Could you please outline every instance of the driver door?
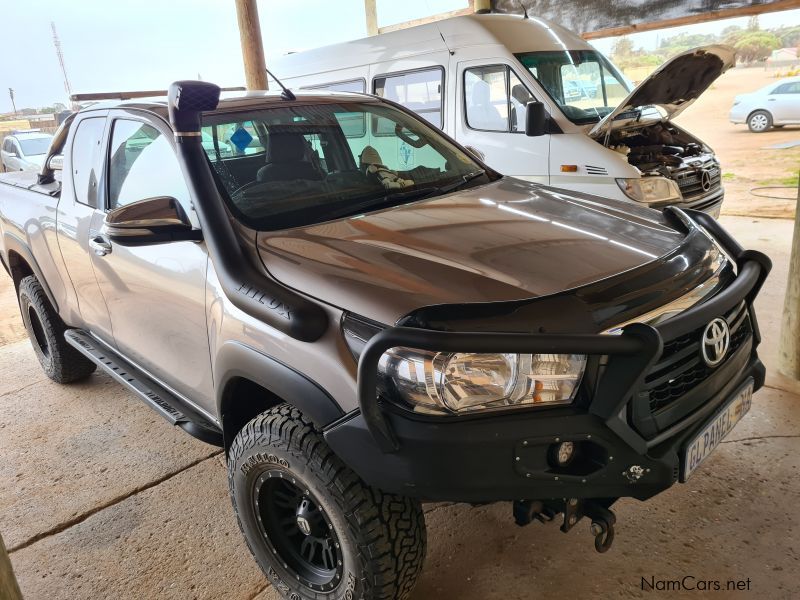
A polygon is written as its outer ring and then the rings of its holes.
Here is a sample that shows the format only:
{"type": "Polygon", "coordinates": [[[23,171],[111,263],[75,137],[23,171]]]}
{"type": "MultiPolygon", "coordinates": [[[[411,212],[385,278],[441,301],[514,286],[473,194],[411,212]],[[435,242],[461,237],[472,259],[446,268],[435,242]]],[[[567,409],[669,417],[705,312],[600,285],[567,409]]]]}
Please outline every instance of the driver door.
{"type": "Polygon", "coordinates": [[[484,155],[486,163],[504,174],[545,184],[549,183],[549,135],[531,137],[525,136],[525,105],[537,99],[511,66],[502,60],[482,59],[458,62],[456,91],[458,100],[455,104],[456,110],[455,137],[463,145],[477,149],[484,155]]]}
{"type": "MultiPolygon", "coordinates": [[[[134,246],[114,244],[100,234],[95,241],[92,259],[99,287],[107,305],[118,350],[128,359],[207,411],[213,411],[214,401],[206,317],[205,288],[208,257],[204,242],[183,241],[134,246]]],[[[171,132],[165,125],[155,120],[148,120],[135,112],[113,111],[107,162],[108,171],[104,202],[105,212],[150,197],[167,196],[176,198],[196,228],[199,224],[174,150],[171,132]]]]}

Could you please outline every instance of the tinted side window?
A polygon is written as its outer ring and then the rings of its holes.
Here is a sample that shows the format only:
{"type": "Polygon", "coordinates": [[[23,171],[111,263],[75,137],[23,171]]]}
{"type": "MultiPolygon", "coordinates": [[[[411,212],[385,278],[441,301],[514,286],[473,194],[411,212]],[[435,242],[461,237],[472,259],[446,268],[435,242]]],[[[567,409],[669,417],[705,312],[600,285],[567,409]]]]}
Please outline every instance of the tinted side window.
{"type": "MultiPolygon", "coordinates": [[[[374,94],[394,101],[413,111],[437,127],[442,128],[442,93],[443,71],[437,68],[429,70],[393,75],[380,76],[374,79],[374,94]]],[[[379,134],[394,135],[394,131],[384,131],[387,124],[379,119],[375,133],[379,134]]]]}
{"type": "Polygon", "coordinates": [[[71,156],[72,174],[75,197],[78,202],[97,208],[97,190],[100,165],[99,158],[106,121],[106,117],[92,117],[80,121],[74,136],[71,149],[71,156]]]}
{"type": "Polygon", "coordinates": [[[137,121],[123,120],[114,121],[110,151],[109,178],[109,208],[115,208],[148,198],[160,196],[171,196],[177,199],[188,209],[189,197],[177,158],[168,140],[154,127],[137,121]]]}

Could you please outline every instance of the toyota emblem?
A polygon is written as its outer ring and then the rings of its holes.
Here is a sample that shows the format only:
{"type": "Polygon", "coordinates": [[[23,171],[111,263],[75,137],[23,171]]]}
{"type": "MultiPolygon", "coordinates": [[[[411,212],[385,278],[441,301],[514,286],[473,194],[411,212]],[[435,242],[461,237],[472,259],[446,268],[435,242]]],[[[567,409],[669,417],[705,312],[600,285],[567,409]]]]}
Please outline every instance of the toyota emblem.
{"type": "Polygon", "coordinates": [[[730,331],[727,322],[721,318],[714,318],[706,327],[703,332],[701,343],[701,354],[706,364],[710,367],[714,367],[723,361],[728,351],[730,343],[730,331]]]}
{"type": "Polygon", "coordinates": [[[701,171],[700,178],[701,186],[704,191],[708,191],[712,187],[711,176],[708,170],[704,169],[701,171]]]}

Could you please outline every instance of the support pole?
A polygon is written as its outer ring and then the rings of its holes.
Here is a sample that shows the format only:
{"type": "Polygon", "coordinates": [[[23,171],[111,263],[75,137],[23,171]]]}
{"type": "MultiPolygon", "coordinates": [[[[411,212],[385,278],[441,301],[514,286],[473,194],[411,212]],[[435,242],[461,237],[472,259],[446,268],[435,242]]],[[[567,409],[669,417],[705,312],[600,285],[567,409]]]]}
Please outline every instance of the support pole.
{"type": "Polygon", "coordinates": [[[797,207],[795,217],[793,239],[790,259],[789,272],[784,303],[778,362],[778,368],[781,373],[795,380],[800,380],[800,182],[798,182],[797,207]]]}
{"type": "Polygon", "coordinates": [[[245,74],[246,85],[249,90],[267,90],[268,86],[265,60],[256,0],[235,0],[245,74]]]}
{"type": "Polygon", "coordinates": [[[377,13],[376,0],[364,0],[367,35],[372,36],[379,34],[378,28],[377,13]]]}
{"type": "Polygon", "coordinates": [[[22,595],[13,572],[11,564],[1,534],[0,536],[0,599],[7,600],[22,600],[22,595]]]}

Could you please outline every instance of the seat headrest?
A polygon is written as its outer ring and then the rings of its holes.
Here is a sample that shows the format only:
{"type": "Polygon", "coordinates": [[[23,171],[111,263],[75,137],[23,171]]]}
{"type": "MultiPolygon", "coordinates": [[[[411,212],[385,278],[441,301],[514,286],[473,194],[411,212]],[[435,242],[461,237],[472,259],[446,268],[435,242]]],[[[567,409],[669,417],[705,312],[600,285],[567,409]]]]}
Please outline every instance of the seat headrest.
{"type": "Polygon", "coordinates": [[[491,91],[490,85],[486,81],[479,79],[473,84],[472,93],[472,104],[478,106],[490,105],[491,91]]]}
{"type": "Polygon", "coordinates": [[[306,148],[306,143],[301,134],[292,132],[277,132],[268,134],[267,143],[267,163],[276,163],[299,162],[304,160],[306,148]]]}

